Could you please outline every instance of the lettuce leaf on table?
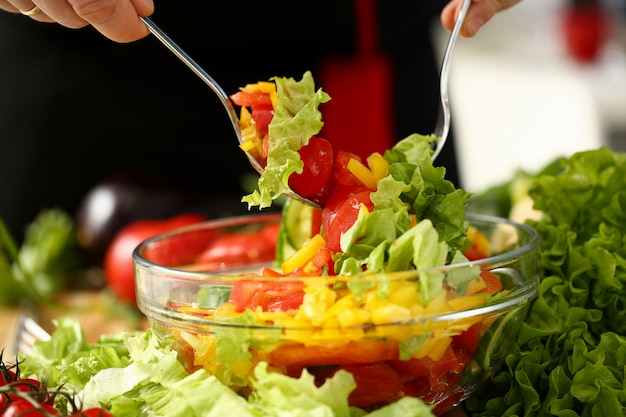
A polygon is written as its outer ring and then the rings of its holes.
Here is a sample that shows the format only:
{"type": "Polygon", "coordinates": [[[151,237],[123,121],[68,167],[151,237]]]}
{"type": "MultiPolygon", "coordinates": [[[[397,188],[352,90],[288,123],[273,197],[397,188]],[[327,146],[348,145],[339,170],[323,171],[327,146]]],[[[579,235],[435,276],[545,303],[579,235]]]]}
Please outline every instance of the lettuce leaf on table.
{"type": "MultiPolygon", "coordinates": [[[[50,388],[60,388],[68,392],[75,392],[84,408],[102,406],[108,409],[117,417],[135,417],[141,415],[157,417],[215,417],[229,415],[241,417],[433,417],[432,407],[415,398],[408,397],[369,413],[348,405],[348,396],[356,385],[352,375],[344,371],[338,372],[318,388],[312,375],[305,371],[300,378],[294,378],[269,370],[265,361],[255,367],[254,391],[247,400],[203,369],[188,373],[177,358],[178,354],[166,340],[157,336],[153,329],[102,336],[96,343],[88,343],[79,322],[69,318],[56,320],[57,327],[50,341],[36,341],[32,354],[20,356],[20,367],[24,374],[36,376],[38,380],[46,381],[50,388]]],[[[66,402],[63,396],[58,396],[61,403],[66,402]]]]}
{"type": "Polygon", "coordinates": [[[604,148],[577,153],[568,158],[559,159],[562,169],[533,178],[528,191],[536,209],[542,212],[542,219],[526,221],[541,235],[541,263],[543,275],[538,298],[532,304],[529,316],[523,326],[513,353],[509,355],[501,368],[465,405],[474,416],[571,416],[626,416],[626,386],[624,380],[626,365],[626,155],[604,148]]]}

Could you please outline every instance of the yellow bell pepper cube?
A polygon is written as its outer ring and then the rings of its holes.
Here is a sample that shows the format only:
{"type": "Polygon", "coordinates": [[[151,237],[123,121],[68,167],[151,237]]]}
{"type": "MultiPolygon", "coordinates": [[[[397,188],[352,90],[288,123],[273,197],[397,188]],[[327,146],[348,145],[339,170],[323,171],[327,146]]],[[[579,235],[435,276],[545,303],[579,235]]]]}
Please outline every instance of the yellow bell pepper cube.
{"type": "Polygon", "coordinates": [[[389,164],[380,153],[376,152],[371,154],[367,159],[368,166],[372,173],[377,184],[382,178],[387,177],[389,172],[389,164]]]}
{"type": "Polygon", "coordinates": [[[317,254],[319,250],[325,247],[326,243],[322,236],[317,234],[311,238],[296,252],[284,261],[281,265],[284,274],[289,274],[299,267],[303,266],[317,254]]]}
{"type": "Polygon", "coordinates": [[[467,239],[471,241],[476,247],[479,251],[486,255],[490,255],[490,245],[488,240],[485,235],[474,226],[469,226],[467,233],[467,239]]]}
{"type": "Polygon", "coordinates": [[[353,174],[364,184],[369,188],[375,189],[377,184],[374,176],[371,170],[367,167],[357,160],[352,158],[348,162],[347,167],[349,171],[353,174]]]}

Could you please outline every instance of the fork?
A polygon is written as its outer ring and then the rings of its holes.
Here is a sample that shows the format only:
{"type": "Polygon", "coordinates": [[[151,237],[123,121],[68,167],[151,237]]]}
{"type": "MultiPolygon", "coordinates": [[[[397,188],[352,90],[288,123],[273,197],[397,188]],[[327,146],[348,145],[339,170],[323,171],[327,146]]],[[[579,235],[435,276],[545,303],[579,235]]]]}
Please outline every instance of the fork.
{"type": "Polygon", "coordinates": [[[448,85],[451,56],[467,13],[469,7],[472,0],[464,0],[456,18],[454,26],[449,37],[447,45],[444,54],[440,74],[440,109],[436,126],[433,133],[438,139],[432,158],[434,161],[441,151],[447,139],[450,128],[450,111],[448,85]]]}
{"type": "Polygon", "coordinates": [[[51,339],[51,335],[46,330],[42,328],[32,316],[27,313],[23,312],[19,316],[13,342],[13,352],[18,353],[30,354],[36,341],[47,341],[51,339]]]}

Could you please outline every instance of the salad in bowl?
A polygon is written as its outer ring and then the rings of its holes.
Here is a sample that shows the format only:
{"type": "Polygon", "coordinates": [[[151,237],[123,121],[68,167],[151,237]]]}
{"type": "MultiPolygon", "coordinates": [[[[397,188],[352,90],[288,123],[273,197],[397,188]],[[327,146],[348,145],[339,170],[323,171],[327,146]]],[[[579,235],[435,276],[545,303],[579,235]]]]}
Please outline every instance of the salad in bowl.
{"type": "Polygon", "coordinates": [[[529,301],[537,294],[539,278],[539,239],[532,228],[497,218],[465,214],[469,194],[445,179],[445,169],[432,165],[432,136],[410,135],[383,154],[375,153],[364,160],[353,153],[333,149],[332,143],[318,135],[323,125],[319,108],[329,97],[321,90],[315,90],[310,72],[299,81],[287,77],[248,85],[231,97],[241,108],[242,149],[265,166],[256,190],[242,199],[251,206],[269,207],[278,196],[295,194],[313,201],[315,206],[288,198],[280,215],[253,215],[212,221],[155,237],[141,244],[134,253],[138,306],[152,321],[158,334],[174,346],[188,371],[205,370],[244,398],[255,398],[259,369],[292,379],[309,378],[319,388],[343,379],[348,406],[369,413],[409,397],[421,400],[439,415],[462,401],[506,354],[520,327],[529,301]]]}

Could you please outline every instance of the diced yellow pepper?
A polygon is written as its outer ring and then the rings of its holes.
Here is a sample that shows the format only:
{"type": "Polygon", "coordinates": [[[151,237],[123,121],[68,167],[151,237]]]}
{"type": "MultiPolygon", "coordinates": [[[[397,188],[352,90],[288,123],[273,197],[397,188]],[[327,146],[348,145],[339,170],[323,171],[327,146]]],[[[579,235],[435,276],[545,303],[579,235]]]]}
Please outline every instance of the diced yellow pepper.
{"type": "Polygon", "coordinates": [[[474,226],[469,226],[467,233],[467,239],[471,241],[476,247],[479,251],[486,255],[490,255],[490,245],[488,240],[485,235],[474,226]]]}
{"type": "Polygon", "coordinates": [[[417,351],[414,357],[421,358],[427,356],[436,361],[440,359],[452,341],[452,337],[443,337],[433,334],[432,336],[425,344],[422,348],[417,351]]]}
{"type": "Polygon", "coordinates": [[[485,281],[479,277],[475,279],[470,281],[469,281],[466,292],[467,295],[475,294],[487,288],[485,281]]]}
{"type": "Polygon", "coordinates": [[[270,93],[270,97],[273,109],[276,109],[278,105],[278,95],[276,91],[274,91],[270,93]]]}
{"type": "Polygon", "coordinates": [[[419,303],[419,294],[418,287],[416,282],[402,282],[398,283],[394,283],[394,287],[392,289],[389,293],[389,300],[393,303],[406,308],[410,308],[414,305],[419,303]]]}
{"type": "Polygon", "coordinates": [[[245,106],[242,106],[240,111],[239,124],[240,128],[243,128],[249,126],[253,121],[251,113],[245,106]]]}
{"type": "Polygon", "coordinates": [[[380,153],[376,152],[371,154],[367,159],[368,166],[372,173],[377,184],[382,178],[387,177],[389,172],[389,164],[380,153]]]}
{"type": "Polygon", "coordinates": [[[404,322],[408,321],[411,317],[410,311],[406,308],[390,303],[372,311],[372,322],[375,324],[386,324],[404,322]]]}
{"type": "Polygon", "coordinates": [[[448,301],[448,305],[451,311],[459,311],[468,309],[485,304],[486,300],[486,294],[475,294],[477,295],[466,296],[453,299],[448,301]]]}
{"type": "Polygon", "coordinates": [[[281,264],[284,274],[288,274],[292,272],[297,268],[304,265],[316,255],[326,244],[326,242],[320,234],[317,234],[310,239],[296,252],[288,258],[281,264]]]}
{"type": "Polygon", "coordinates": [[[353,174],[364,184],[369,188],[375,189],[377,184],[374,176],[371,170],[360,162],[353,158],[348,161],[347,167],[349,171],[353,174]]]}
{"type": "Polygon", "coordinates": [[[269,81],[259,81],[259,82],[245,85],[247,86],[241,88],[241,91],[248,93],[253,93],[259,91],[265,93],[271,93],[276,91],[276,87],[274,83],[269,81]]]}

